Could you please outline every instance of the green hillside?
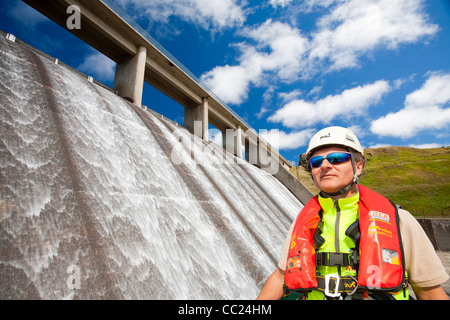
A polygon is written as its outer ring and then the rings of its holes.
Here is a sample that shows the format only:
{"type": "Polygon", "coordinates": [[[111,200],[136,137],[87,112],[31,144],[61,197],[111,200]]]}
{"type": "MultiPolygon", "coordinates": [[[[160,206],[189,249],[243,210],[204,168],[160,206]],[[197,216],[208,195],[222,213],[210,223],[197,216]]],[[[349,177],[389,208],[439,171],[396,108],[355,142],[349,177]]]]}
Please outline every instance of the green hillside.
{"type": "MultiPolygon", "coordinates": [[[[384,195],[396,203],[401,205],[415,216],[429,216],[450,217],[450,147],[443,148],[421,149],[402,147],[385,147],[383,148],[374,148],[365,150],[367,162],[360,179],[360,183],[384,195]]],[[[313,184],[309,174],[301,167],[295,167],[290,170],[298,179],[316,195],[318,191],[313,184]]]]}

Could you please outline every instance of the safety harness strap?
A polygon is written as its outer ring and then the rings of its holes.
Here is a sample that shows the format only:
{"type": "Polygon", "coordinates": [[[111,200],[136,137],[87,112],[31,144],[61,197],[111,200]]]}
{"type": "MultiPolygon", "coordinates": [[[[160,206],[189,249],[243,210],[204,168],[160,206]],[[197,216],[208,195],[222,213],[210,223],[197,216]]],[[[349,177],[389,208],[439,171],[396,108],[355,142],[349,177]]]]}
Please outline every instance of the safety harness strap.
{"type": "Polygon", "coordinates": [[[325,239],[321,236],[321,232],[319,228],[317,228],[315,233],[314,236],[313,241],[315,249],[316,251],[325,241],[325,239]]]}
{"type": "Polygon", "coordinates": [[[350,266],[354,268],[358,265],[359,261],[358,252],[355,250],[353,250],[349,253],[324,252],[316,252],[316,265],[320,265],[324,266],[335,267],[339,266],[344,267],[350,266]]]}
{"type": "Polygon", "coordinates": [[[346,235],[354,240],[355,240],[355,242],[359,243],[360,237],[361,236],[359,224],[359,220],[356,220],[354,223],[349,226],[345,232],[346,235]]]}

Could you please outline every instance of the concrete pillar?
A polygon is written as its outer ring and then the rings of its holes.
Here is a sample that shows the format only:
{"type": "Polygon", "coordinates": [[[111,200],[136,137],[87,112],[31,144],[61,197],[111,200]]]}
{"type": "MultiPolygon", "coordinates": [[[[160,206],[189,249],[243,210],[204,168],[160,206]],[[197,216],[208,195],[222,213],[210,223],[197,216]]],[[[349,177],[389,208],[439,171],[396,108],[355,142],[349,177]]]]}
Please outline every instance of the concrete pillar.
{"type": "Polygon", "coordinates": [[[203,96],[201,104],[195,107],[187,108],[184,109],[184,124],[185,128],[189,130],[192,133],[204,139],[205,140],[209,140],[209,134],[208,127],[209,123],[208,116],[208,98],[203,96]]]}
{"type": "Polygon", "coordinates": [[[118,91],[118,95],[132,102],[137,105],[141,106],[145,71],[147,49],[144,46],[139,47],[135,56],[128,60],[117,64],[116,69],[113,89],[118,91]]]}
{"type": "Polygon", "coordinates": [[[204,140],[209,141],[209,133],[208,129],[209,125],[208,112],[209,106],[207,97],[203,97],[202,100],[202,136],[204,140]]]}

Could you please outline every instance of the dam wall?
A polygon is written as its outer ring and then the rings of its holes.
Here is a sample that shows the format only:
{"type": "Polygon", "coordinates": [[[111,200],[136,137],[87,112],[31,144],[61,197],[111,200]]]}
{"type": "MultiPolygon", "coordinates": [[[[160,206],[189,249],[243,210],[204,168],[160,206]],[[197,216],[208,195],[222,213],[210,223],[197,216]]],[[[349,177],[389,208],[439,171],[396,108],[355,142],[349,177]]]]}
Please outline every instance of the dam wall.
{"type": "Polygon", "coordinates": [[[222,148],[193,135],[174,123],[118,97],[115,93],[90,81],[83,75],[16,42],[11,41],[2,36],[0,42],[0,277],[0,299],[254,299],[276,266],[288,227],[304,205],[282,183],[272,175],[227,152],[222,148]]]}
{"type": "Polygon", "coordinates": [[[435,249],[439,251],[450,251],[450,219],[440,219],[434,218],[436,219],[416,218],[422,227],[432,243],[435,249]]]}

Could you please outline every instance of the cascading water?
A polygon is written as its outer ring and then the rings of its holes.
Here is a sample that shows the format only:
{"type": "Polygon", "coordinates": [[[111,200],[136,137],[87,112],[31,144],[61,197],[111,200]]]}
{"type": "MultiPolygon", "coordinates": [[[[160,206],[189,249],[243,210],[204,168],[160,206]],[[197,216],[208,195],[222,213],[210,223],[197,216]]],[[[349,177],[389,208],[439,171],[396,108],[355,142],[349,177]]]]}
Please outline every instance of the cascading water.
{"type": "Polygon", "coordinates": [[[269,174],[230,155],[223,156],[222,149],[193,136],[174,124],[125,101],[106,89],[90,82],[84,76],[1,36],[0,44],[0,171],[0,299],[254,299],[270,273],[275,269],[282,243],[289,227],[302,205],[279,181],[269,174]]]}

